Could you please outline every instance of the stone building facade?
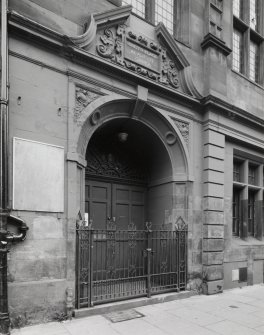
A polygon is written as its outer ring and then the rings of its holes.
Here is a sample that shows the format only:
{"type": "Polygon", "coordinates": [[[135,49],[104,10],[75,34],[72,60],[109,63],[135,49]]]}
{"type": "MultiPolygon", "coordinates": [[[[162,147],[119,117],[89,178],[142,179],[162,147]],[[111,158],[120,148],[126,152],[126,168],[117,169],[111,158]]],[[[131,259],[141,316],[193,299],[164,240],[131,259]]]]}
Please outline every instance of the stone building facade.
{"type": "MultiPolygon", "coordinates": [[[[133,8],[128,1],[108,0],[69,0],[65,1],[9,0],[8,24],[9,110],[9,206],[11,214],[22,219],[29,227],[26,241],[11,246],[8,256],[8,288],[9,310],[13,325],[51,320],[55,313],[65,310],[66,291],[70,289],[76,299],[76,275],[79,266],[76,262],[76,222],[115,218],[119,201],[113,199],[117,189],[146,198],[128,203],[130,209],[138,206],[133,220],[152,222],[152,227],[173,227],[180,217],[188,226],[187,289],[204,291],[209,294],[221,292],[225,289],[263,282],[264,245],[263,241],[264,97],[264,74],[263,59],[264,19],[262,2],[214,0],[136,1],[133,8]],[[116,135],[124,133],[127,139],[118,141],[116,135]],[[92,198],[91,193],[98,189],[98,199],[92,198]],[[168,6],[166,14],[158,6],[168,6]]],[[[119,219],[129,220],[120,208],[119,219]]]]}

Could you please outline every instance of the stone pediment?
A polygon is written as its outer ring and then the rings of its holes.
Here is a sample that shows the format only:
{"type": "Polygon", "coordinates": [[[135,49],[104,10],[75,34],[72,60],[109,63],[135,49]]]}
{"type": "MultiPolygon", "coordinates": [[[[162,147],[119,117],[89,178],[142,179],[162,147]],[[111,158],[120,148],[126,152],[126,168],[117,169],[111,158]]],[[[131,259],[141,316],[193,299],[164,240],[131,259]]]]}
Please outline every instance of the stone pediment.
{"type": "Polygon", "coordinates": [[[90,17],[86,27],[86,31],[82,35],[74,37],[69,37],[69,43],[112,64],[125,69],[134,74],[152,82],[189,95],[195,98],[201,99],[200,94],[193,83],[191,72],[191,66],[173,38],[162,23],[153,28],[153,33],[150,37],[143,34],[135,24],[135,20],[141,20],[136,17],[131,25],[132,6],[126,6],[103,13],[95,14],[90,17]]]}

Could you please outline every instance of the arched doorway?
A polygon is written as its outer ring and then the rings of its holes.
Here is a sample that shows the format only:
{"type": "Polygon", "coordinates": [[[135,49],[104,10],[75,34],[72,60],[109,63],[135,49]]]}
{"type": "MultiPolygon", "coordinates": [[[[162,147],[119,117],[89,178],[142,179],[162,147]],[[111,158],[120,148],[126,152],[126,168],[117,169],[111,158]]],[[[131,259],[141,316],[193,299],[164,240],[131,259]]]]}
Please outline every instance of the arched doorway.
{"type": "MultiPolygon", "coordinates": [[[[107,122],[96,131],[89,142],[86,154],[87,167],[85,172],[86,188],[86,203],[85,212],[89,214],[89,219],[93,221],[93,227],[100,229],[105,229],[107,224],[107,220],[114,220],[117,229],[127,229],[128,225],[132,223],[135,224],[137,229],[144,229],[146,221],[150,221],[151,212],[151,204],[148,198],[148,190],[153,180],[160,180],[166,177],[170,177],[172,173],[170,160],[165,148],[154,132],[141,122],[129,119],[119,118],[114,120],[107,122]]],[[[163,222],[154,222],[158,225],[162,225],[163,222]]]]}
{"type": "MultiPolygon", "coordinates": [[[[178,219],[177,223],[180,228],[176,229],[172,222],[172,214],[174,203],[174,195],[175,187],[173,177],[175,168],[172,163],[171,150],[174,145],[175,154],[180,152],[179,145],[176,140],[176,136],[163,125],[161,129],[165,135],[163,141],[153,125],[155,121],[151,124],[142,119],[128,117],[124,115],[110,118],[107,114],[106,119],[102,120],[90,137],[86,151],[87,166],[85,170],[85,212],[90,224],[88,227],[78,227],[77,232],[77,256],[78,260],[77,291],[77,307],[85,307],[96,304],[142,296],[149,296],[155,294],[184,289],[186,284],[187,254],[187,231],[182,219],[178,219]]],[[[179,164],[178,173],[184,171],[184,158],[179,155],[178,160],[179,164]]],[[[101,119],[103,112],[101,107],[99,115],[101,119]]]]}

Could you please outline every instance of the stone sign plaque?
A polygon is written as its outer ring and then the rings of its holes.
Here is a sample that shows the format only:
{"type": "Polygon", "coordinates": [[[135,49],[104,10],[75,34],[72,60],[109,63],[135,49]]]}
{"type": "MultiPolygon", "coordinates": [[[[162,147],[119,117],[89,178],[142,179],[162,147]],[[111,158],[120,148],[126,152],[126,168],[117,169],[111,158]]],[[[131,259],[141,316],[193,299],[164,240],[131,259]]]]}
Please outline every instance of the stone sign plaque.
{"type": "Polygon", "coordinates": [[[153,71],[159,73],[160,69],[159,62],[160,64],[160,56],[155,53],[150,51],[139,45],[134,43],[131,41],[127,40],[125,46],[125,56],[124,54],[125,59],[127,59],[153,71]]]}
{"type": "Polygon", "coordinates": [[[13,209],[20,210],[42,211],[51,212],[64,212],[64,148],[48,144],[28,140],[19,138],[14,138],[13,145],[13,209]]]}
{"type": "Polygon", "coordinates": [[[118,26],[105,29],[98,34],[96,49],[98,55],[132,71],[137,74],[163,85],[177,89],[180,87],[177,67],[173,60],[167,55],[167,52],[159,43],[131,30],[127,31],[127,27],[124,25],[118,25],[118,26]]]}

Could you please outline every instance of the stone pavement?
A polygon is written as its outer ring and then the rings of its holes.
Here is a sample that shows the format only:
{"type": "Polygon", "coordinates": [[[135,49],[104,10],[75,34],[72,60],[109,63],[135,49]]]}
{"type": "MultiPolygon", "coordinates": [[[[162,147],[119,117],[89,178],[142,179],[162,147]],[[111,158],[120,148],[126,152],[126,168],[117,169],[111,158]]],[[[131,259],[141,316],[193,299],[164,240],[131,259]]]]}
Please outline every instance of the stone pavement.
{"type": "Polygon", "coordinates": [[[210,296],[198,295],[185,299],[134,308],[134,309],[145,316],[138,318],[121,322],[114,323],[102,315],[93,316],[67,321],[61,323],[57,322],[25,327],[11,332],[12,335],[123,335],[160,335],[164,334],[191,335],[214,335],[218,334],[229,335],[251,335],[264,334],[264,284],[224,291],[224,293],[210,296]]]}

